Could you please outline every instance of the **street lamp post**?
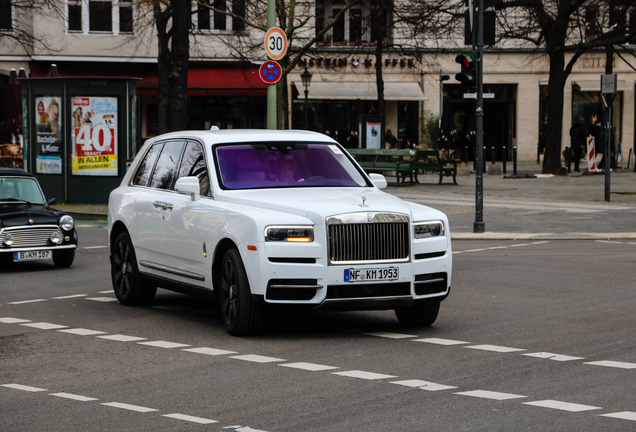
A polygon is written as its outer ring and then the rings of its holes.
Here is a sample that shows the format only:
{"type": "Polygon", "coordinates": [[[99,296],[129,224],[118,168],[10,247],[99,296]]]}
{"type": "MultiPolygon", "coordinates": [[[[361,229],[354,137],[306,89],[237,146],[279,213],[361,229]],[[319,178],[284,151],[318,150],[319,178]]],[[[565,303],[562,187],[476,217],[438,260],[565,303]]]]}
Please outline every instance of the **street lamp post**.
{"type": "Polygon", "coordinates": [[[301,80],[304,87],[305,102],[304,107],[304,126],[305,130],[308,130],[308,89],[310,86],[312,75],[305,66],[305,71],[301,74],[301,80]]]}

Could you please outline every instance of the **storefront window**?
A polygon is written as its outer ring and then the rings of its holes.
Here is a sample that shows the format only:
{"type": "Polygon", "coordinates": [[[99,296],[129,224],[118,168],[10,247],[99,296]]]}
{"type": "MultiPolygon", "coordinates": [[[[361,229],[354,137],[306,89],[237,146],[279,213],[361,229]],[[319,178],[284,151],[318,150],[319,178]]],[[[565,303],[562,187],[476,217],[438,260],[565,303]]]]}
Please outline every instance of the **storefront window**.
{"type": "MultiPolygon", "coordinates": [[[[604,128],[606,126],[608,118],[608,113],[602,98],[600,91],[585,91],[588,89],[574,85],[572,96],[572,121],[574,122],[578,118],[583,118],[587,127],[596,119],[600,120],[604,128]]],[[[612,109],[612,134],[614,138],[613,145],[622,142],[622,122],[623,92],[619,91],[616,96],[612,109]]]]}

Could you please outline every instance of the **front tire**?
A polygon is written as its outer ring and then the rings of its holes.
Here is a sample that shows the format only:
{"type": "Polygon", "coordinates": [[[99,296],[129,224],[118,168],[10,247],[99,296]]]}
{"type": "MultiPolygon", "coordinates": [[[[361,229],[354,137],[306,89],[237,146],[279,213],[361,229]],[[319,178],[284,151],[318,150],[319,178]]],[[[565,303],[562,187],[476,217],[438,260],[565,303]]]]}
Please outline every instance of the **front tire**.
{"type": "Polygon", "coordinates": [[[415,326],[424,327],[432,325],[435,321],[438,315],[440,307],[440,302],[433,300],[417,300],[411,307],[395,309],[395,313],[400,323],[406,326],[415,326]]]}
{"type": "Polygon", "coordinates": [[[131,306],[145,305],[151,303],[156,293],[157,287],[146,280],[141,276],[138,269],[136,257],[130,236],[126,231],[118,235],[113,245],[111,264],[111,274],[112,282],[115,294],[120,303],[124,305],[131,306]]]}
{"type": "Polygon", "coordinates": [[[53,262],[57,267],[64,268],[70,267],[74,260],[75,252],[74,248],[70,250],[56,251],[53,252],[53,262]]]}
{"type": "Polygon", "coordinates": [[[230,249],[225,254],[222,260],[221,266],[220,283],[220,294],[222,317],[227,331],[230,335],[237,336],[242,336],[259,333],[262,328],[262,316],[260,308],[253,303],[245,268],[237,249],[230,249]]]}

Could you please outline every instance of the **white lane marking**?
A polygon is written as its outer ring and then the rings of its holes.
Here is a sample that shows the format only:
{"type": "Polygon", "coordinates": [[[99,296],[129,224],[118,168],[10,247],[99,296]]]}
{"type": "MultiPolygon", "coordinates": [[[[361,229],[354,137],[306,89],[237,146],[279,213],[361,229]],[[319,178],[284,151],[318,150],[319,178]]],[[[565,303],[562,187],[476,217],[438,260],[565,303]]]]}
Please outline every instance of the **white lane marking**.
{"type": "Polygon", "coordinates": [[[167,310],[178,311],[188,310],[192,309],[192,307],[179,305],[159,305],[157,306],[151,306],[154,308],[167,310]]]}
{"type": "Polygon", "coordinates": [[[61,393],[51,393],[50,396],[54,396],[64,398],[70,399],[83,402],[99,400],[96,398],[88,397],[84,396],[67,393],[61,393]]]}
{"type": "Polygon", "coordinates": [[[531,244],[526,243],[528,244],[520,244],[510,245],[510,247],[516,247],[527,246],[531,244]]]}
{"type": "Polygon", "coordinates": [[[125,342],[134,341],[138,341],[147,339],[148,338],[137,337],[118,334],[114,334],[116,335],[96,336],[99,338],[118,341],[125,342]]]}
{"type": "Polygon", "coordinates": [[[579,412],[593,410],[602,409],[601,407],[597,407],[593,406],[564,402],[553,400],[542,400],[540,401],[528,402],[524,402],[523,404],[541,407],[562,410],[570,412],[579,412]]]}
{"type": "Polygon", "coordinates": [[[587,362],[583,364],[586,364],[600,366],[619,368],[626,369],[636,369],[636,365],[635,363],[631,363],[612,361],[596,361],[592,362],[587,362]]]}
{"type": "Polygon", "coordinates": [[[458,387],[439,384],[420,380],[405,380],[401,381],[394,381],[390,383],[394,384],[401,385],[409,387],[418,388],[423,390],[432,391],[437,391],[457,388],[458,387]]]}
{"type": "Polygon", "coordinates": [[[327,370],[340,369],[338,367],[323,365],[311,363],[301,362],[293,363],[279,364],[279,366],[287,367],[305,370],[310,371],[320,371],[327,370]]]}
{"type": "Polygon", "coordinates": [[[520,351],[525,351],[525,349],[520,349],[500,346],[484,344],[484,345],[465,346],[464,348],[467,348],[480,350],[491,351],[495,352],[504,353],[520,351]]]}
{"type": "Polygon", "coordinates": [[[489,250],[504,249],[505,249],[509,247],[510,246],[498,246],[496,247],[490,247],[486,248],[489,250]]]}
{"type": "Polygon", "coordinates": [[[106,332],[87,329],[79,328],[74,328],[70,329],[66,329],[58,330],[60,332],[79,335],[87,336],[94,335],[102,334],[106,334],[106,332]]]}
{"type": "Polygon", "coordinates": [[[234,356],[230,357],[230,358],[242,360],[259,363],[281,362],[287,360],[277,358],[258,355],[250,354],[251,355],[246,355],[234,356]]]}
{"type": "Polygon", "coordinates": [[[448,339],[436,338],[424,338],[422,339],[416,339],[412,341],[417,342],[422,342],[447,346],[454,345],[466,344],[470,342],[467,342],[448,339]]]}
{"type": "MultiPolygon", "coordinates": [[[[235,428],[235,432],[266,432],[266,431],[255,429],[246,426],[244,427],[239,426],[237,427],[229,427],[231,428],[235,428]]],[[[225,427],[224,429],[226,429],[225,427]]]]}
{"type": "Polygon", "coordinates": [[[67,299],[81,297],[85,297],[88,295],[86,294],[78,294],[74,295],[70,295],[57,297],[53,297],[53,299],[67,299]]]}
{"type": "Polygon", "coordinates": [[[417,335],[413,335],[403,334],[388,332],[374,332],[372,333],[362,333],[365,335],[380,337],[394,339],[413,338],[417,337],[417,335]]]}
{"type": "Polygon", "coordinates": [[[106,248],[109,246],[105,245],[103,246],[94,246],[84,247],[81,249],[91,249],[106,248]]]}
{"type": "Polygon", "coordinates": [[[601,240],[595,240],[595,242],[600,243],[617,244],[623,244],[624,242],[617,241],[601,240]]]}
{"type": "Polygon", "coordinates": [[[0,386],[20,390],[31,392],[36,392],[47,391],[47,389],[40,388],[23,385],[17,384],[4,384],[0,386]]]}
{"type": "Polygon", "coordinates": [[[453,251],[452,253],[453,255],[457,254],[461,254],[464,252],[462,251],[453,251]]]}
{"type": "Polygon", "coordinates": [[[111,289],[109,290],[102,291],[96,292],[99,294],[112,294],[113,292],[113,290],[111,289]]]}
{"type": "Polygon", "coordinates": [[[474,252],[483,251],[487,250],[488,249],[482,248],[478,248],[480,249],[464,250],[462,251],[466,253],[474,252]]]}
{"type": "Polygon", "coordinates": [[[112,402],[110,403],[102,403],[102,405],[118,408],[134,411],[141,412],[148,412],[159,411],[156,409],[128,404],[116,402],[112,402]]]}
{"type": "Polygon", "coordinates": [[[86,300],[91,300],[101,302],[116,302],[118,301],[117,298],[113,297],[99,297],[91,298],[87,297],[86,300]]]}
{"type": "Polygon", "coordinates": [[[59,325],[50,323],[41,322],[39,323],[27,323],[21,324],[19,325],[30,327],[46,330],[68,328],[68,326],[59,325]]]}
{"type": "Polygon", "coordinates": [[[357,370],[352,370],[350,371],[336,372],[332,372],[332,374],[337,375],[356,378],[371,380],[386,379],[393,378],[397,378],[397,376],[388,375],[376,373],[368,372],[357,370]]]}
{"type": "Polygon", "coordinates": [[[161,416],[166,417],[167,417],[191,422],[201,424],[207,424],[218,423],[218,421],[204,418],[187,415],[176,413],[172,413],[174,414],[166,414],[161,416]]]}
{"type": "Polygon", "coordinates": [[[151,346],[155,347],[166,348],[178,348],[191,346],[192,345],[163,341],[150,341],[146,342],[138,342],[138,344],[151,346]]]}
{"type": "Polygon", "coordinates": [[[4,317],[0,318],[0,323],[5,323],[9,324],[16,323],[21,323],[32,322],[29,320],[21,319],[17,318],[7,317],[4,317]]]}
{"type": "Polygon", "coordinates": [[[460,392],[454,394],[473,397],[489,399],[498,400],[506,400],[522,398],[526,398],[527,396],[518,395],[514,394],[498,392],[479,390],[472,391],[460,392]]]}
{"type": "Polygon", "coordinates": [[[564,361],[581,360],[585,358],[581,357],[577,357],[557,354],[545,352],[536,352],[538,353],[533,353],[521,354],[526,356],[552,360],[557,361],[564,361]]]}
{"type": "Polygon", "coordinates": [[[536,242],[530,243],[533,245],[546,244],[551,242],[549,241],[539,241],[541,242],[536,242]]]}
{"type": "Polygon", "coordinates": [[[216,356],[217,355],[221,355],[234,354],[237,352],[233,351],[230,351],[212,348],[202,347],[200,348],[195,348],[183,349],[182,351],[192,352],[194,353],[210,355],[216,356]]]}
{"type": "Polygon", "coordinates": [[[602,414],[599,416],[603,416],[615,418],[627,420],[636,421],[636,412],[625,411],[623,412],[619,412],[606,414],[602,414]]]}
{"type": "Polygon", "coordinates": [[[15,305],[32,303],[36,302],[40,302],[47,301],[46,299],[35,299],[33,300],[28,300],[12,302],[6,303],[8,304],[15,305]]]}

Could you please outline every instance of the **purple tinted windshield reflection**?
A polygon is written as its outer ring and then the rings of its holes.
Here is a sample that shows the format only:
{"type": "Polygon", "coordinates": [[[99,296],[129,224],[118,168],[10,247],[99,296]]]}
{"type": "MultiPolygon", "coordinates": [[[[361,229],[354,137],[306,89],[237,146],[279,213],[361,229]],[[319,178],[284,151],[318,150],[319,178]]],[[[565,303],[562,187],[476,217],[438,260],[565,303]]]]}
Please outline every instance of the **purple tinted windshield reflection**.
{"type": "Polygon", "coordinates": [[[240,144],[224,145],[216,147],[216,153],[223,186],[228,189],[238,189],[321,186],[338,187],[356,187],[367,186],[365,179],[338,146],[326,144],[312,144],[276,143],[256,144],[240,144]]]}

